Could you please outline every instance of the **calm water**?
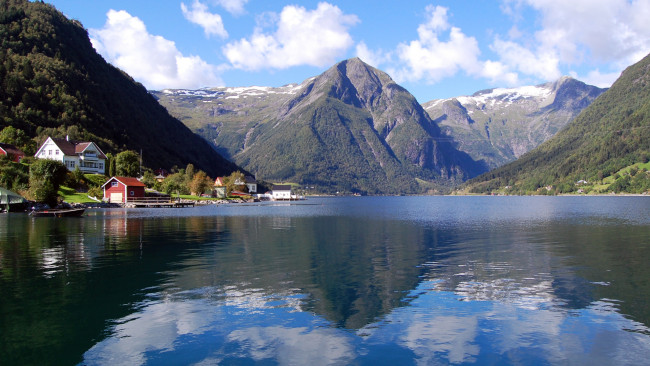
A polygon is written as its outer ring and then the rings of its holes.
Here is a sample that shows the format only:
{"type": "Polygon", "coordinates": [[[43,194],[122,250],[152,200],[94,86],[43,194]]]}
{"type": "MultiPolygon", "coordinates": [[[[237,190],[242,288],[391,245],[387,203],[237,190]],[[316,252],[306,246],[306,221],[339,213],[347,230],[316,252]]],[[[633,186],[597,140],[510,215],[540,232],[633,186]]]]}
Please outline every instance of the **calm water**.
{"type": "Polygon", "coordinates": [[[225,205],[182,209],[120,210],[91,210],[82,218],[34,218],[19,214],[0,215],[0,365],[60,365],[311,364],[393,364],[513,364],[640,365],[650,358],[650,197],[362,197],[358,198],[314,198],[294,204],[225,205]]]}

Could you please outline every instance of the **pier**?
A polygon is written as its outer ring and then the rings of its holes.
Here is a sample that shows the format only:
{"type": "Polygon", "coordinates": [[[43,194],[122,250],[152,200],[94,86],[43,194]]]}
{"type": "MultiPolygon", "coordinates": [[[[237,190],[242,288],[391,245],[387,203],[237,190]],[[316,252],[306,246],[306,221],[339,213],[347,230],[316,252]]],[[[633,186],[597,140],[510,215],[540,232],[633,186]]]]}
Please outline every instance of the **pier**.
{"type": "Polygon", "coordinates": [[[196,202],[188,201],[181,201],[179,200],[175,201],[168,197],[147,197],[145,198],[141,198],[129,199],[124,205],[124,207],[137,208],[175,208],[194,207],[196,202]]]}

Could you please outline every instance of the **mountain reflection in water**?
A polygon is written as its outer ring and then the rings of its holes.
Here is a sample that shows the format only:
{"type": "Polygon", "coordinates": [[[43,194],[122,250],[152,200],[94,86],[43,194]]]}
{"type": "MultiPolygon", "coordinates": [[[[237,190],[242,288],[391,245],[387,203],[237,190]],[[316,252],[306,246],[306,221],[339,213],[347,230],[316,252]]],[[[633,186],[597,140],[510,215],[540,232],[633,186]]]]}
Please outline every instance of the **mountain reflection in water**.
{"type": "Polygon", "coordinates": [[[0,359],[7,364],[174,364],[250,362],[340,364],[486,363],[567,363],[630,364],[650,357],[648,261],[650,257],[650,204],[645,197],[615,198],[463,197],[310,198],[309,204],[220,206],[167,210],[97,210],[82,219],[37,219],[15,214],[0,216],[0,293],[0,359]]]}

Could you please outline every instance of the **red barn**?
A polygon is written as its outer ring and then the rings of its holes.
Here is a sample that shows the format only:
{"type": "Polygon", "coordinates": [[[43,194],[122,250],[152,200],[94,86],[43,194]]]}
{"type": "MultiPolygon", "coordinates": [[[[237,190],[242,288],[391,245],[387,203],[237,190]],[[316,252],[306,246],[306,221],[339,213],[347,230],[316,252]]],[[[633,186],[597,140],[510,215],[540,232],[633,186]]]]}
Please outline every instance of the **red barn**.
{"type": "Polygon", "coordinates": [[[0,143],[0,155],[5,155],[9,156],[12,161],[16,162],[20,162],[25,155],[26,154],[19,149],[12,145],[4,143],[0,143]]]}
{"type": "Polygon", "coordinates": [[[114,203],[125,203],[134,198],[145,198],[145,184],[144,184],[135,178],[127,177],[112,177],[102,186],[104,193],[104,200],[114,203]]]}

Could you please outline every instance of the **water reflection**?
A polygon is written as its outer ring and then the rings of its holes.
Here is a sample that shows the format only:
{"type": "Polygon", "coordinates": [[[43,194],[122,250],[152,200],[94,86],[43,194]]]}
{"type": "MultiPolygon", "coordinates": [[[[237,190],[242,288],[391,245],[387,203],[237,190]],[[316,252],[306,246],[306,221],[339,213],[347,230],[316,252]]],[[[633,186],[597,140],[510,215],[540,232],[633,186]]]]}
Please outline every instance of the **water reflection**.
{"type": "Polygon", "coordinates": [[[209,207],[186,210],[95,210],[83,219],[36,219],[17,215],[0,216],[0,292],[0,358],[9,364],[54,363],[50,355],[57,354],[56,363],[127,364],[253,362],[346,364],[351,363],[586,363],[632,363],[650,356],[647,263],[650,248],[647,206],[609,206],[607,211],[589,206],[594,203],[532,200],[523,205],[509,200],[496,206],[493,201],[449,201],[389,198],[365,200],[324,201],[315,205],[209,207]]]}

